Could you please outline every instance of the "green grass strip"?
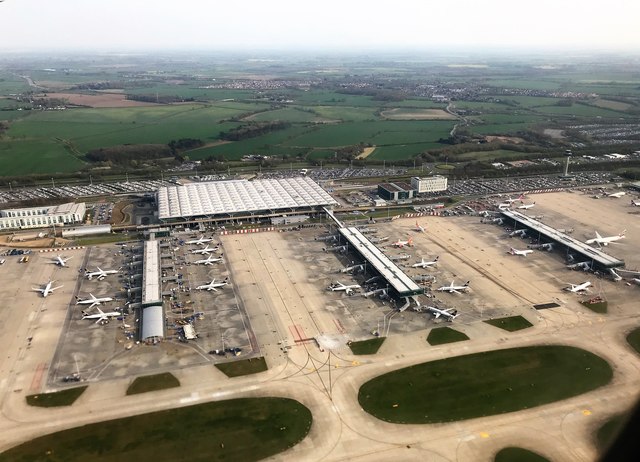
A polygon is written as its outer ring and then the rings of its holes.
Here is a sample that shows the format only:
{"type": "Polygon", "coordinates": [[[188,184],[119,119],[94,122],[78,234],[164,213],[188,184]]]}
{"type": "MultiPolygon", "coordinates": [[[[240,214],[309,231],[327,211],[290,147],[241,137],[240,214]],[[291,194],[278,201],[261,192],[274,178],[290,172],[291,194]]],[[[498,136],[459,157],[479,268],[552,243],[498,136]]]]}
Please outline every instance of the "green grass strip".
{"type": "Polygon", "coordinates": [[[81,396],[88,387],[87,385],[84,386],[72,388],[50,393],[36,394],[26,396],[27,405],[41,407],[51,407],[70,406],[81,396]]]}
{"type": "Polygon", "coordinates": [[[243,360],[225,363],[217,364],[215,366],[229,377],[235,377],[253,374],[266,371],[268,368],[264,357],[257,358],[251,358],[243,360]]]}
{"type": "Polygon", "coordinates": [[[361,341],[349,342],[348,345],[354,355],[362,355],[375,354],[379,349],[384,342],[386,338],[384,337],[378,337],[370,339],[361,341]]]}
{"type": "Polygon", "coordinates": [[[138,377],[134,380],[128,388],[126,394],[129,395],[137,394],[166,389],[181,386],[179,381],[172,373],[162,373],[160,374],[138,377]]]}
{"type": "Polygon", "coordinates": [[[431,330],[427,338],[427,342],[431,345],[437,345],[456,342],[462,341],[469,340],[469,337],[465,334],[461,332],[455,330],[448,327],[438,327],[431,330]]]}
{"type": "Polygon", "coordinates": [[[486,323],[510,332],[512,332],[528,328],[534,326],[528,320],[521,316],[512,316],[510,317],[506,317],[493,319],[483,321],[486,323]]]}

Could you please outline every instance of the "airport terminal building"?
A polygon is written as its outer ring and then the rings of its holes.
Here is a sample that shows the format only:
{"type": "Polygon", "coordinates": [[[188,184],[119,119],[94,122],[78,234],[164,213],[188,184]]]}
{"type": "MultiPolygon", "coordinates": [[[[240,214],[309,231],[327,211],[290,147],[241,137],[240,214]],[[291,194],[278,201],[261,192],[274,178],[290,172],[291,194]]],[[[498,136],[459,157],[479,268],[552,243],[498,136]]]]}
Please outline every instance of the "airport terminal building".
{"type": "Polygon", "coordinates": [[[167,223],[192,219],[233,219],[243,217],[270,217],[285,214],[313,213],[322,212],[322,207],[337,205],[336,201],[321,187],[308,177],[253,180],[229,180],[193,183],[163,187],[159,189],[156,196],[158,208],[158,218],[167,223]]]}
{"type": "Polygon", "coordinates": [[[83,201],[82,203],[69,203],[53,206],[45,206],[25,208],[0,210],[0,229],[24,229],[46,227],[57,225],[65,225],[83,222],[86,211],[86,206],[83,201]]]}

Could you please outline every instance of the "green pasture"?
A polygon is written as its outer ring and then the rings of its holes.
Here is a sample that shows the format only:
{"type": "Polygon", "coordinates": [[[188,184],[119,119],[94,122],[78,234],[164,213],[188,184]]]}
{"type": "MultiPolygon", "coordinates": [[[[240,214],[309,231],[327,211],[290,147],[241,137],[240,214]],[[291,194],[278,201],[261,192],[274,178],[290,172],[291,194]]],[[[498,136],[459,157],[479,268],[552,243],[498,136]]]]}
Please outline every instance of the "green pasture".
{"type": "Polygon", "coordinates": [[[510,316],[512,317],[507,317],[485,320],[484,322],[491,325],[507,331],[512,332],[528,328],[534,326],[527,319],[521,316],[510,316]]]}
{"type": "Polygon", "coordinates": [[[255,98],[255,91],[251,90],[221,89],[215,89],[197,88],[198,85],[206,86],[207,82],[199,82],[196,84],[192,82],[184,84],[176,84],[158,83],[148,87],[135,87],[126,89],[126,94],[137,95],[153,96],[157,95],[176,96],[183,98],[193,98],[199,101],[217,101],[229,99],[240,100],[250,100],[255,98]]]}
{"type": "Polygon", "coordinates": [[[367,159],[384,160],[391,160],[389,161],[410,159],[430,149],[437,149],[446,146],[436,142],[431,142],[429,143],[399,144],[395,145],[378,146],[375,150],[367,159]]]}
{"type": "Polygon", "coordinates": [[[508,96],[495,96],[505,101],[512,101],[518,104],[517,108],[537,108],[535,107],[554,105],[559,101],[559,98],[547,97],[510,95],[508,96]]]}
{"type": "Polygon", "coordinates": [[[469,127],[472,132],[478,134],[488,135],[497,134],[514,134],[520,131],[524,131],[529,129],[534,124],[525,122],[521,122],[519,123],[513,123],[491,124],[474,125],[469,127]]]}
{"type": "Polygon", "coordinates": [[[0,70],[0,95],[5,95],[16,94],[24,92],[29,90],[29,86],[26,80],[16,76],[8,72],[4,72],[0,70]]]}
{"type": "Polygon", "coordinates": [[[277,109],[259,113],[252,116],[247,120],[259,122],[284,121],[294,123],[311,123],[320,122],[326,119],[312,112],[301,110],[296,107],[286,107],[288,108],[277,109]]]}
{"type": "Polygon", "coordinates": [[[335,154],[335,150],[331,149],[314,149],[307,155],[307,159],[328,159],[333,158],[335,154]]]}
{"type": "Polygon", "coordinates": [[[555,345],[516,348],[490,351],[429,362],[397,370],[377,377],[362,385],[357,398],[365,411],[384,421],[413,424],[449,422],[518,411],[565,399],[593,390],[610,382],[614,373],[609,364],[601,358],[587,351],[574,347],[555,345]]]}
{"type": "Polygon", "coordinates": [[[522,448],[516,447],[508,447],[501,450],[497,453],[495,457],[494,462],[550,462],[548,459],[536,453],[522,448]]]}
{"type": "Polygon", "coordinates": [[[488,113],[478,116],[474,116],[469,119],[473,120],[475,123],[490,124],[503,124],[526,123],[537,123],[545,119],[541,116],[528,113],[523,115],[522,111],[517,111],[517,113],[505,114],[488,113]]]}
{"type": "Polygon", "coordinates": [[[348,343],[348,345],[354,355],[364,355],[375,354],[379,349],[385,341],[386,337],[378,337],[374,338],[365,340],[352,342],[348,343]]]}
{"type": "Polygon", "coordinates": [[[370,96],[352,95],[339,93],[329,90],[315,90],[311,91],[295,90],[291,90],[290,95],[296,104],[307,105],[305,104],[324,105],[332,105],[358,107],[373,107],[380,106],[381,101],[374,101],[370,96]]]}
{"type": "Polygon", "coordinates": [[[448,327],[438,327],[432,329],[429,333],[427,337],[427,342],[431,345],[437,345],[456,342],[469,340],[468,336],[462,332],[452,329],[448,327]]]}
{"type": "Polygon", "coordinates": [[[627,335],[626,339],[629,344],[634,350],[640,354],[640,327],[634,330],[627,335]]]}
{"type": "Polygon", "coordinates": [[[375,121],[373,122],[350,122],[334,125],[325,125],[317,127],[299,136],[284,143],[284,145],[295,146],[320,147],[332,147],[352,145],[362,142],[378,145],[388,145],[431,142],[436,142],[439,138],[447,137],[454,123],[450,121],[375,121]]]}
{"type": "Polygon", "coordinates": [[[464,161],[506,161],[518,159],[522,159],[527,157],[527,153],[505,150],[495,150],[491,151],[476,151],[453,155],[449,155],[449,160],[464,161]]]}
{"type": "Polygon", "coordinates": [[[622,112],[584,104],[575,103],[570,106],[546,106],[537,108],[536,111],[545,114],[561,115],[593,118],[597,117],[608,118],[613,118],[628,117],[630,116],[622,112]]]}
{"type": "Polygon", "coordinates": [[[70,406],[81,396],[88,387],[88,385],[66,389],[55,392],[30,395],[26,396],[26,401],[28,405],[38,407],[53,407],[70,406]]]}
{"type": "Polygon", "coordinates": [[[204,461],[256,461],[270,457],[296,445],[308,434],[312,423],[312,415],[308,408],[296,401],[284,398],[243,398],[184,407],[91,424],[62,431],[34,439],[0,454],[0,462],[64,461],[111,462],[130,460],[169,462],[181,460],[204,461]]]}
{"type": "Polygon", "coordinates": [[[0,138],[0,159],[1,165],[0,174],[4,176],[11,176],[50,173],[67,173],[77,171],[86,164],[67,151],[62,143],[52,139],[31,139],[27,138],[17,140],[0,138]]]}
{"type": "Polygon", "coordinates": [[[549,80],[542,78],[528,79],[524,78],[500,79],[489,78],[484,81],[485,84],[497,87],[512,88],[521,89],[542,90],[554,91],[559,90],[567,83],[554,80],[549,80]]]}
{"type": "Polygon", "coordinates": [[[127,388],[126,395],[130,395],[156,391],[181,386],[179,381],[172,373],[161,373],[153,375],[137,377],[127,388]]]}
{"type": "Polygon", "coordinates": [[[371,107],[360,107],[338,106],[314,106],[312,109],[320,116],[325,119],[332,120],[338,120],[348,122],[358,122],[379,120],[379,117],[375,115],[376,110],[371,107]]]}

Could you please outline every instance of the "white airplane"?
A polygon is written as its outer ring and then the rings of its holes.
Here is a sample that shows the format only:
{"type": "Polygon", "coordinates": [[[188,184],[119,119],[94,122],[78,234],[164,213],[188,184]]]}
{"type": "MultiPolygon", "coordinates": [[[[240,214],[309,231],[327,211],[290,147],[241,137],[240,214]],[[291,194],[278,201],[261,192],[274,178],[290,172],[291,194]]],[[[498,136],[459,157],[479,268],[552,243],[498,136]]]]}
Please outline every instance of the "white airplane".
{"type": "Polygon", "coordinates": [[[564,288],[564,290],[574,293],[576,293],[589,290],[588,287],[591,286],[591,282],[587,281],[586,282],[579,284],[575,285],[577,284],[566,283],[570,286],[564,288]]]}
{"type": "Polygon", "coordinates": [[[118,311],[104,312],[98,307],[97,309],[99,313],[95,314],[88,314],[83,311],[83,315],[82,319],[96,319],[96,324],[97,324],[103,321],[108,321],[108,317],[117,317],[122,316],[122,313],[118,311]]]}
{"type": "Polygon", "coordinates": [[[53,260],[53,262],[57,265],[63,267],[67,267],[66,262],[72,258],[72,257],[65,258],[60,255],[57,255],[53,260]]]}
{"type": "Polygon", "coordinates": [[[505,202],[509,204],[512,204],[517,201],[522,201],[524,198],[525,197],[524,194],[521,194],[518,198],[514,199],[511,199],[510,197],[507,199],[505,199],[505,202]]]}
{"type": "Polygon", "coordinates": [[[416,225],[414,229],[415,231],[425,233],[426,231],[427,230],[416,221],[416,225]]]}
{"type": "Polygon", "coordinates": [[[90,280],[94,279],[92,278],[96,276],[99,281],[103,280],[107,275],[112,274],[116,274],[120,271],[118,270],[102,270],[101,268],[97,267],[97,271],[93,272],[86,271],[85,276],[90,280]]]}
{"type": "Polygon", "coordinates": [[[414,268],[419,268],[417,267],[423,268],[427,268],[436,265],[438,261],[439,257],[438,255],[433,261],[425,261],[423,257],[420,262],[410,265],[414,268]]]}
{"type": "Polygon", "coordinates": [[[530,249],[526,250],[519,250],[512,247],[511,247],[509,251],[507,252],[510,253],[512,255],[514,255],[526,257],[528,254],[533,253],[533,250],[530,249]]]}
{"type": "Polygon", "coordinates": [[[435,319],[437,319],[441,316],[445,317],[450,322],[454,320],[459,314],[456,309],[450,309],[442,310],[436,307],[427,306],[427,310],[432,314],[433,314],[435,319]]]}
{"type": "Polygon", "coordinates": [[[76,298],[76,304],[89,304],[89,310],[93,307],[102,303],[107,302],[113,301],[113,298],[109,297],[104,297],[98,298],[94,296],[94,295],[90,293],[90,298],[84,299],[84,300],[77,297],[76,298]]]}
{"type": "Polygon", "coordinates": [[[208,244],[203,248],[194,250],[190,253],[195,254],[199,254],[203,255],[207,254],[207,255],[217,250],[217,247],[213,248],[210,248],[208,244]]]}
{"type": "Polygon", "coordinates": [[[327,290],[334,291],[345,291],[346,295],[351,295],[355,293],[355,291],[361,288],[361,286],[357,284],[348,285],[344,285],[338,281],[336,282],[331,284],[327,289],[327,290]]]}
{"type": "Polygon", "coordinates": [[[627,192],[622,191],[620,192],[619,192],[608,194],[608,197],[617,198],[619,198],[627,194],[625,193],[627,192]]]}
{"type": "Polygon", "coordinates": [[[221,282],[216,283],[214,278],[211,282],[211,283],[199,286],[196,287],[196,290],[203,290],[212,291],[212,290],[217,292],[217,288],[223,287],[224,286],[228,284],[228,278],[224,278],[226,279],[221,282]]]}
{"type": "Polygon", "coordinates": [[[437,291],[447,292],[452,293],[456,293],[460,294],[461,292],[465,292],[470,288],[469,285],[470,281],[468,281],[463,285],[462,286],[458,285],[456,286],[453,280],[451,284],[451,285],[438,288],[437,291]]]}
{"type": "Polygon", "coordinates": [[[203,236],[202,235],[199,239],[195,240],[186,241],[185,244],[192,245],[190,244],[202,245],[209,242],[213,241],[213,239],[211,238],[206,238],[203,236]]]}
{"type": "Polygon", "coordinates": [[[36,291],[41,292],[43,297],[46,297],[55,290],[64,286],[61,285],[56,287],[52,287],[52,283],[55,282],[50,280],[45,286],[44,288],[32,288],[32,290],[36,291]]]}
{"type": "Polygon", "coordinates": [[[526,210],[531,208],[535,206],[535,202],[532,202],[534,203],[519,206],[516,208],[521,209],[522,209],[526,210]]]}
{"type": "Polygon", "coordinates": [[[632,199],[631,201],[631,205],[636,207],[640,206],[640,200],[636,200],[638,201],[632,199]]]}
{"type": "Polygon", "coordinates": [[[406,246],[413,246],[413,241],[411,237],[406,241],[399,240],[391,244],[394,247],[398,248],[402,248],[406,246]]]}
{"type": "Polygon", "coordinates": [[[213,263],[217,263],[223,260],[222,258],[223,254],[221,254],[219,258],[216,258],[210,255],[205,259],[197,260],[193,263],[197,264],[212,265],[213,263]]]}
{"type": "Polygon", "coordinates": [[[602,245],[607,246],[609,243],[617,241],[621,239],[625,238],[625,234],[626,230],[623,230],[620,234],[613,236],[606,237],[602,237],[596,230],[596,238],[590,239],[584,242],[587,244],[598,244],[598,246],[602,245]]]}

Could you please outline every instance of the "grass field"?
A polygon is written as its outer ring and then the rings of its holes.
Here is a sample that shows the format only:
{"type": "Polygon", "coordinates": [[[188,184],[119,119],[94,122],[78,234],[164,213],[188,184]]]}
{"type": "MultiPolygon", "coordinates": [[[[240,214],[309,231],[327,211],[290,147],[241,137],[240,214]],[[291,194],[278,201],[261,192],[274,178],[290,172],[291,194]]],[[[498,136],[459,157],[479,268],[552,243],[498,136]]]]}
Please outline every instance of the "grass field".
{"type": "Polygon", "coordinates": [[[46,393],[26,396],[27,405],[39,407],[51,407],[70,406],[81,396],[88,387],[87,385],[83,386],[72,388],[50,393],[46,393]]]}
{"type": "Polygon", "coordinates": [[[427,342],[431,345],[437,345],[456,342],[462,341],[469,340],[469,337],[465,334],[461,332],[455,330],[448,327],[439,327],[437,328],[433,328],[429,333],[427,337],[427,342]]]}
{"type": "Polygon", "coordinates": [[[632,331],[626,338],[627,341],[632,348],[634,348],[640,355],[640,327],[632,331]]]}
{"type": "Polygon", "coordinates": [[[493,162],[494,160],[499,162],[520,159],[527,156],[527,154],[521,152],[505,150],[495,150],[493,151],[476,151],[464,153],[457,155],[451,155],[449,159],[460,161],[489,161],[493,162]]]}
{"type": "Polygon", "coordinates": [[[163,373],[147,376],[138,377],[127,387],[126,395],[130,395],[143,393],[177,387],[181,386],[179,381],[172,373],[163,373]]]}
{"type": "Polygon", "coordinates": [[[564,399],[587,392],[609,383],[614,373],[607,361],[582,349],[565,346],[537,346],[484,352],[425,363],[391,372],[375,378],[364,384],[359,390],[358,399],[364,410],[378,418],[389,422],[418,424],[448,422],[517,411],[564,399]]]}
{"type": "Polygon", "coordinates": [[[606,449],[615,439],[623,428],[627,421],[629,416],[625,414],[620,414],[612,417],[596,431],[596,439],[597,447],[602,451],[606,449]]]}
{"type": "Polygon", "coordinates": [[[528,328],[533,326],[528,320],[521,316],[513,316],[509,317],[499,318],[483,321],[486,323],[510,332],[512,332],[528,328]]]}
{"type": "Polygon", "coordinates": [[[495,457],[494,462],[550,462],[548,459],[536,453],[522,448],[514,447],[508,447],[501,450],[497,453],[495,457]]]}
{"type": "Polygon", "coordinates": [[[360,341],[352,342],[348,343],[348,345],[354,355],[360,355],[375,354],[383,344],[386,338],[384,337],[377,337],[371,339],[360,341]]]}
{"type": "Polygon", "coordinates": [[[264,357],[257,358],[251,358],[243,360],[217,364],[215,366],[226,375],[229,377],[235,377],[253,374],[266,371],[268,368],[264,357]]]}
{"type": "Polygon", "coordinates": [[[279,453],[295,445],[305,437],[311,428],[312,416],[309,410],[297,401],[283,398],[245,398],[185,407],[92,424],[63,431],[35,439],[0,454],[0,461],[29,462],[38,460],[65,461],[112,461],[133,460],[163,462],[172,462],[181,460],[200,461],[257,461],[279,453]]]}
{"type": "Polygon", "coordinates": [[[608,302],[606,301],[591,303],[587,301],[581,301],[580,303],[589,309],[597,313],[603,314],[607,313],[608,309],[608,302]]]}

